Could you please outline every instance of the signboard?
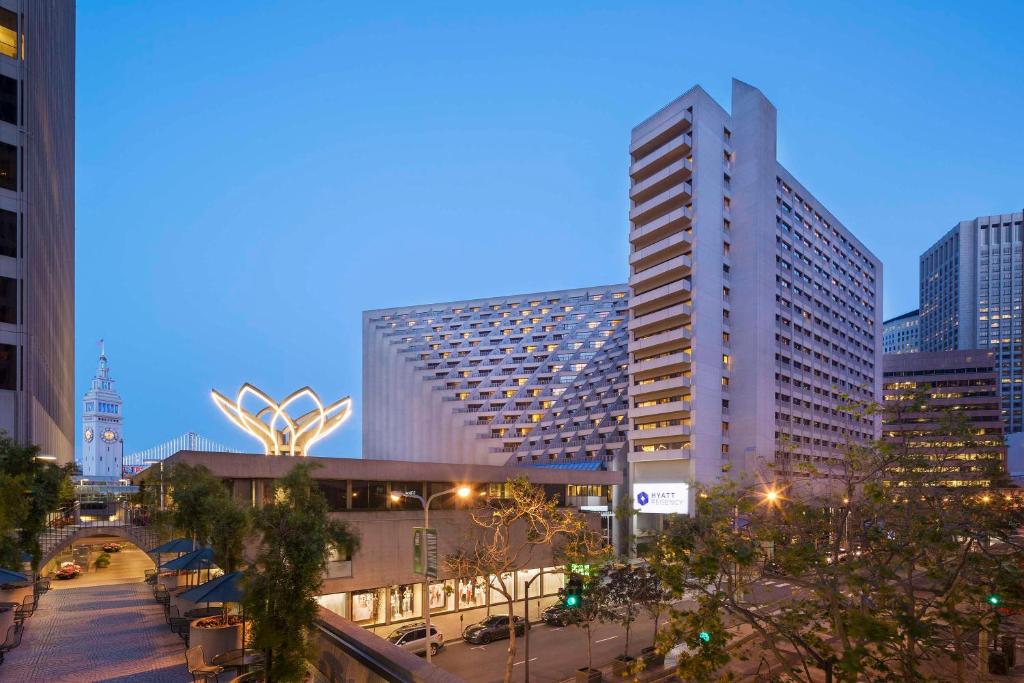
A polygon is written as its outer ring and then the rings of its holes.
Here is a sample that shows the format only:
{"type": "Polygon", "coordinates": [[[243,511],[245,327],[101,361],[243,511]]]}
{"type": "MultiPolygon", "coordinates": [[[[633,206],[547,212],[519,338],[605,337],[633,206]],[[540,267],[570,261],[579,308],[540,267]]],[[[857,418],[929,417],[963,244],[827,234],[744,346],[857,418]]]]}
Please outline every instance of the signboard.
{"type": "Polygon", "coordinates": [[[634,508],[641,513],[676,514],[687,514],[689,510],[689,485],[685,483],[634,483],[633,488],[634,508]]]}
{"type": "Polygon", "coordinates": [[[427,561],[426,576],[436,578],[438,574],[437,570],[438,564],[437,559],[437,533],[435,528],[414,527],[413,546],[413,572],[417,574],[424,574],[423,563],[423,554],[424,534],[425,538],[427,561]]]}

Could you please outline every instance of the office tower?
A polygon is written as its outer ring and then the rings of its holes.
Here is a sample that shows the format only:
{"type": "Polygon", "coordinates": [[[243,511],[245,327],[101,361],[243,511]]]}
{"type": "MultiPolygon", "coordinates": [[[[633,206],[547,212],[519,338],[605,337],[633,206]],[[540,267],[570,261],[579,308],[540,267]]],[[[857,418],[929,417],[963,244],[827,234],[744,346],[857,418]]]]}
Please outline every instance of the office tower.
{"type": "MultiPolygon", "coordinates": [[[[630,146],[629,461],[634,492],[640,485],[716,481],[725,469],[745,481],[780,472],[800,477],[797,465],[810,464],[827,473],[830,462],[842,457],[845,442],[870,440],[879,434],[877,420],[857,417],[838,410],[844,394],[863,401],[877,400],[880,388],[882,267],[878,259],[776,160],[776,109],[756,88],[733,80],[731,114],[696,86],[633,129],[630,146]]],[[[656,515],[639,515],[638,531],[657,524],[656,515]]]]}
{"type": "MultiPolygon", "coordinates": [[[[524,460],[528,463],[558,460],[589,461],[606,468],[625,443],[617,427],[623,416],[607,409],[616,402],[614,396],[587,396],[588,407],[554,408],[562,396],[577,396],[581,387],[598,379],[587,371],[594,366],[613,374],[619,369],[604,350],[622,342],[614,334],[624,326],[626,314],[626,286],[618,285],[367,311],[363,315],[363,457],[372,458],[494,464],[524,460]],[[556,443],[532,443],[528,438],[537,429],[555,425],[553,411],[587,424],[588,428],[556,443]]],[[[611,390],[612,381],[599,384],[603,390],[611,390]]]]}
{"type": "MultiPolygon", "coordinates": [[[[885,354],[883,361],[883,383],[884,401],[883,436],[898,449],[930,459],[935,464],[925,472],[934,477],[934,485],[944,487],[989,486],[1006,472],[1006,454],[999,396],[995,353],[983,350],[885,354]],[[923,409],[917,409],[918,392],[923,393],[923,409]]],[[[900,472],[892,471],[892,483],[899,486],[900,472]]]]}
{"type": "Polygon", "coordinates": [[[109,373],[108,361],[104,351],[101,351],[97,368],[89,389],[83,397],[82,435],[82,472],[84,476],[107,479],[120,479],[123,474],[123,423],[122,400],[116,389],[115,382],[109,373]]]}
{"type": "Polygon", "coordinates": [[[920,257],[920,334],[922,351],[934,351],[978,348],[995,353],[1003,415],[1008,433],[1024,432],[1024,411],[1021,330],[1021,300],[1024,271],[1022,267],[1022,223],[1024,212],[987,216],[960,222],[941,238],[920,257]]]}
{"type": "Polygon", "coordinates": [[[56,456],[62,464],[73,460],[74,410],[74,184],[75,6],[71,0],[5,0],[0,3],[0,324],[0,427],[20,441],[39,444],[44,454],[56,456]]]}
{"type": "Polygon", "coordinates": [[[915,353],[919,351],[919,310],[914,310],[883,322],[883,354],[915,353]]]}

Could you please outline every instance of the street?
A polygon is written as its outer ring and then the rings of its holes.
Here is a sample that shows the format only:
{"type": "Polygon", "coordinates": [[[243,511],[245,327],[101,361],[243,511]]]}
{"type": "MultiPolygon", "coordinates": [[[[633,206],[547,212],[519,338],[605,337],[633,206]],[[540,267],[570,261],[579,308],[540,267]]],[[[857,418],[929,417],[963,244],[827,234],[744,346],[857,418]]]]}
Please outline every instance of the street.
{"type": "MultiPolygon", "coordinates": [[[[574,676],[576,670],[587,665],[587,643],[585,630],[577,626],[555,627],[536,622],[530,629],[530,680],[539,683],[549,683],[563,681],[574,676]]],[[[462,642],[450,642],[443,651],[433,658],[434,664],[472,683],[489,683],[502,681],[508,646],[508,640],[499,640],[486,645],[474,645],[462,642]]],[[[619,624],[605,623],[593,626],[592,652],[594,668],[605,666],[624,651],[625,631],[619,624]]],[[[783,580],[766,579],[750,585],[750,596],[755,603],[762,604],[783,599],[791,594],[791,587],[783,580]]],[[[631,627],[629,654],[637,657],[643,648],[652,644],[653,621],[644,613],[631,627]]],[[[515,680],[523,680],[525,673],[525,638],[516,638],[515,680]]],[[[694,604],[690,599],[676,603],[676,609],[686,609],[694,604]]],[[[661,625],[667,620],[663,615],[661,625]]]]}

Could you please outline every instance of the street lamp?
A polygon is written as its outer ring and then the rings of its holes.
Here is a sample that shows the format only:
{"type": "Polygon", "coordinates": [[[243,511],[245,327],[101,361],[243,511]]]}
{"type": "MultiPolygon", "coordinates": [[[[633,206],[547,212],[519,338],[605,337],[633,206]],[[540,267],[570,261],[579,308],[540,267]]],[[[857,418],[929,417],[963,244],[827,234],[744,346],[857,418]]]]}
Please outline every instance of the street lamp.
{"type": "Polygon", "coordinates": [[[427,662],[431,662],[431,647],[433,643],[431,631],[429,596],[429,589],[430,577],[428,571],[427,530],[429,526],[429,506],[438,497],[455,493],[459,497],[464,499],[472,495],[472,490],[469,486],[461,485],[434,494],[425,498],[414,491],[398,492],[392,492],[390,496],[392,501],[399,502],[404,498],[414,499],[420,502],[424,511],[423,534],[420,551],[424,581],[421,593],[422,609],[424,617],[426,630],[425,635],[427,640],[426,655],[427,662]]]}
{"type": "Polygon", "coordinates": [[[164,468],[162,459],[147,459],[142,461],[145,464],[159,464],[160,480],[160,489],[159,493],[160,503],[160,510],[164,511],[164,468]]]}
{"type": "Polygon", "coordinates": [[[761,496],[761,502],[769,503],[773,505],[778,503],[781,499],[781,493],[773,486],[763,491],[749,491],[738,497],[735,502],[734,507],[734,519],[733,521],[734,531],[739,531],[739,503],[746,498],[756,496],[761,496]]]}
{"type": "Polygon", "coordinates": [[[57,457],[53,455],[35,455],[34,458],[42,461],[53,462],[57,461],[57,457]]]}

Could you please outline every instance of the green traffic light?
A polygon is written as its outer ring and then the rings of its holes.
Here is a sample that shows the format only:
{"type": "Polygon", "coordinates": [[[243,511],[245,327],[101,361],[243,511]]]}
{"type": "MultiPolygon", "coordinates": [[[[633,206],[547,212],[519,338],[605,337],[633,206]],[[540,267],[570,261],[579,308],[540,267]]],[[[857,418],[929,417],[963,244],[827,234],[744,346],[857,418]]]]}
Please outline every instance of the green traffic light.
{"type": "Polygon", "coordinates": [[[711,640],[711,634],[707,631],[700,631],[698,636],[701,641],[708,644],[711,640]]]}
{"type": "Polygon", "coordinates": [[[566,605],[572,607],[576,606],[578,602],[578,597],[574,595],[571,595],[566,598],[566,605]]]}
{"type": "Polygon", "coordinates": [[[997,606],[1001,603],[1001,599],[999,595],[995,594],[989,595],[987,600],[989,604],[994,605],[992,606],[997,606]]]}

